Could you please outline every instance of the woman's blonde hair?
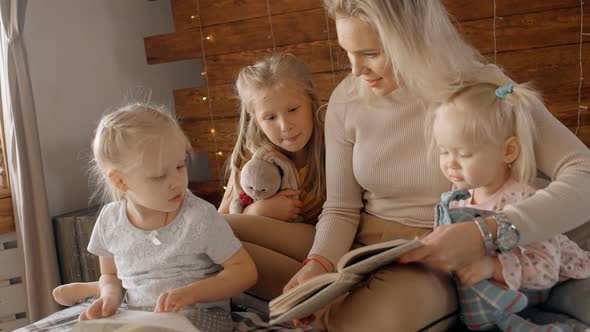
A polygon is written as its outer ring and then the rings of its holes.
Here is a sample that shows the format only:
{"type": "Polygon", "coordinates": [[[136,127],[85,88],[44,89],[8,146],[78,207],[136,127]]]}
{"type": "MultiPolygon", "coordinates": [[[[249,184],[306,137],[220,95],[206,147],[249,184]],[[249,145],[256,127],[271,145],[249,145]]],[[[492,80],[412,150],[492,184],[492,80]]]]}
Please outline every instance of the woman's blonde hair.
{"type": "Polygon", "coordinates": [[[91,172],[97,183],[97,191],[92,197],[99,197],[103,203],[112,200],[120,200],[124,195],[108,178],[107,173],[113,169],[125,173],[135,169],[149,162],[155,162],[145,160],[147,151],[153,152],[157,148],[156,155],[160,155],[167,145],[178,141],[170,140],[171,137],[180,138],[185,146],[187,154],[192,150],[189,140],[170,113],[162,107],[157,107],[139,103],[135,103],[123,107],[113,112],[104,115],[97,126],[92,144],[93,157],[91,163],[91,172]]]}
{"type": "Polygon", "coordinates": [[[237,142],[232,153],[228,170],[233,178],[234,194],[240,191],[239,180],[240,169],[245,161],[249,158],[249,154],[254,152],[260,148],[271,148],[286,153],[283,149],[275,145],[268,139],[259,126],[254,115],[254,109],[265,93],[271,89],[286,86],[297,88],[308,96],[313,114],[313,132],[306,146],[307,152],[307,165],[309,169],[301,188],[305,196],[301,198],[304,203],[303,212],[306,221],[316,218],[320,211],[326,196],[325,176],[324,137],[324,115],[323,108],[320,108],[319,101],[312,78],[311,73],[306,65],[292,54],[274,54],[251,65],[243,68],[239,73],[236,84],[237,95],[240,101],[240,113],[237,142]]]}
{"type": "MultiPolygon", "coordinates": [[[[323,0],[324,6],[329,15],[335,18],[339,16],[357,18],[368,24],[378,34],[382,49],[388,62],[393,68],[395,78],[398,85],[405,87],[408,91],[429,101],[442,101],[460,90],[466,82],[474,81],[481,66],[485,61],[479,52],[465,42],[454,26],[446,10],[439,0],[323,0]]],[[[365,100],[370,99],[373,95],[367,85],[358,78],[353,78],[357,82],[353,86],[354,91],[365,100]]]]}
{"type": "Polygon", "coordinates": [[[433,105],[433,110],[428,117],[426,133],[430,145],[430,156],[437,155],[436,143],[432,134],[434,125],[438,113],[453,110],[463,113],[463,128],[461,134],[475,144],[493,144],[501,147],[508,138],[513,136],[517,138],[520,151],[518,156],[511,166],[511,175],[517,182],[532,184],[536,176],[536,165],[534,151],[534,145],[536,134],[536,128],[532,114],[536,110],[545,107],[539,93],[528,84],[514,84],[506,81],[506,86],[492,83],[478,83],[463,89],[441,104],[433,105]],[[508,84],[512,84],[512,92],[495,94],[500,86],[508,88],[508,84]]]}

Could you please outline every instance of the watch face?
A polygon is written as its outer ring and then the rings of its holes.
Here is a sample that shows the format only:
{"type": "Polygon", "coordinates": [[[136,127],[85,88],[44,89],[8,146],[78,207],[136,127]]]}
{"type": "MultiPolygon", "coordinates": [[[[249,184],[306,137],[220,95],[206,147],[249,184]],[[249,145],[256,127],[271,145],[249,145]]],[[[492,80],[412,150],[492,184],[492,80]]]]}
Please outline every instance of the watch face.
{"type": "Polygon", "coordinates": [[[506,251],[508,251],[514,248],[515,248],[519,241],[518,236],[513,230],[508,230],[502,234],[501,238],[498,239],[498,246],[501,250],[506,251]]]}

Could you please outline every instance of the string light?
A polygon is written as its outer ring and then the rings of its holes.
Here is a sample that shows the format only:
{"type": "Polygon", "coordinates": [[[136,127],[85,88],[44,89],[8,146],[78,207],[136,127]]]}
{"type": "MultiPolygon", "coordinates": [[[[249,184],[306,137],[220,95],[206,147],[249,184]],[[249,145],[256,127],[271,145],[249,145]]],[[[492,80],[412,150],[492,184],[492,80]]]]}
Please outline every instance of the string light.
{"type": "MultiPolygon", "coordinates": [[[[202,60],[204,69],[201,75],[205,78],[207,91],[207,95],[210,97],[211,93],[208,80],[206,77],[207,74],[205,69],[207,68],[207,62],[205,50],[205,45],[204,40],[208,40],[204,38],[201,16],[200,15],[200,0],[193,0],[198,13],[195,17],[198,21],[201,45],[202,60]]],[[[218,150],[217,139],[216,135],[213,135],[214,151],[219,151],[215,155],[215,161],[216,167],[218,174],[221,174],[221,169],[219,160],[216,156],[223,156],[221,151],[218,150]]],[[[209,119],[211,128],[215,128],[212,109],[212,103],[210,98],[204,97],[203,101],[208,101],[209,111],[209,119]]],[[[216,180],[221,182],[221,179],[216,180]]]]}
{"type": "Polygon", "coordinates": [[[273,52],[276,51],[276,44],[273,27],[272,22],[270,4],[270,0],[267,0],[267,13],[269,21],[271,36],[273,44],[273,52]]]}
{"type": "Polygon", "coordinates": [[[215,132],[216,132],[214,128],[213,128],[209,131],[213,134],[215,134],[215,132]]]}
{"type": "Polygon", "coordinates": [[[580,31],[579,54],[579,75],[578,98],[577,124],[574,133],[577,137],[581,124],[581,115],[582,109],[588,109],[588,107],[581,104],[583,77],[583,36],[588,34],[584,32],[584,1],[582,0],[580,2],[580,31]]]}
{"type": "Polygon", "coordinates": [[[497,64],[497,46],[496,27],[496,20],[498,19],[497,15],[497,11],[496,0],[494,0],[493,3],[493,16],[494,14],[493,21],[493,44],[494,60],[494,64],[497,64]]]}
{"type": "Polygon", "coordinates": [[[324,10],[325,21],[326,25],[327,39],[329,48],[331,64],[332,74],[333,88],[337,87],[336,86],[335,72],[333,55],[331,38],[330,37],[330,31],[329,20],[327,12],[324,10]]]}
{"type": "Polygon", "coordinates": [[[206,101],[207,99],[206,95],[205,97],[204,95],[201,99],[203,100],[201,101],[206,101]]]}

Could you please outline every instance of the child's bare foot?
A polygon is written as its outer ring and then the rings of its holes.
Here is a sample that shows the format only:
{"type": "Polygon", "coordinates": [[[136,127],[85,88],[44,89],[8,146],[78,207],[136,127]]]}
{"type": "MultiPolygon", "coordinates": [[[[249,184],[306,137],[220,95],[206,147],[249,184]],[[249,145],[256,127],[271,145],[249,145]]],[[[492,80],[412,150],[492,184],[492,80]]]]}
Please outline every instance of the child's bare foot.
{"type": "Polygon", "coordinates": [[[89,297],[100,296],[98,286],[98,282],[87,282],[82,283],[72,283],[63,285],[56,287],[53,291],[53,296],[56,302],[64,306],[70,306],[74,305],[78,303],[82,300],[89,297]]]}

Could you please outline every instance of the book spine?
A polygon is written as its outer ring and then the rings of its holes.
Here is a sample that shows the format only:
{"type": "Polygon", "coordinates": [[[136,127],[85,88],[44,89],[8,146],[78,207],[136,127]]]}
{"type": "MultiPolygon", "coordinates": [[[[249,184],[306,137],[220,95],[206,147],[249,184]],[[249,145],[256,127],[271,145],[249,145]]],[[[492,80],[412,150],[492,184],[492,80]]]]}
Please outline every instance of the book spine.
{"type": "Polygon", "coordinates": [[[58,261],[62,284],[83,281],[82,274],[79,247],[75,224],[75,216],[70,215],[68,216],[58,216],[53,219],[54,232],[58,256],[58,261]]]}
{"type": "Polygon", "coordinates": [[[79,245],[81,266],[83,281],[97,281],[100,276],[100,271],[99,258],[86,250],[90,239],[91,234],[97,219],[96,213],[92,213],[88,215],[83,215],[76,217],[76,226],[79,245]]]}

